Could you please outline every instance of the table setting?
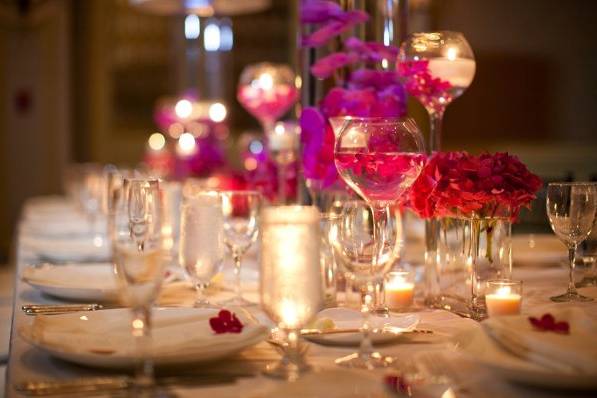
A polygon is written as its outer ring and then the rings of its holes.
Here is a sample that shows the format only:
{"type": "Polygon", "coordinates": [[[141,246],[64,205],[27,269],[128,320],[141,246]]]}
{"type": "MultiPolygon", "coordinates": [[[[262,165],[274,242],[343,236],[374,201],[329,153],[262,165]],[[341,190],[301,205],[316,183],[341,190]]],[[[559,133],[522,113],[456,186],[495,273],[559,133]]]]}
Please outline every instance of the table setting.
{"type": "Polygon", "coordinates": [[[331,1],[300,0],[297,26],[302,56],[308,60],[301,76],[286,64],[260,62],[246,67],[238,80],[237,100],[258,120],[263,132],[238,155],[246,172],[240,177],[222,172],[202,173],[218,156],[214,115],[205,128],[213,137],[190,134],[203,119],[201,101],[189,94],[171,107],[165,105],[156,110],[156,123],[163,132],[184,129],[177,139],[150,136],[143,164],[131,168],[97,163],[72,163],[63,176],[64,194],[31,198],[23,205],[15,238],[15,288],[6,380],[7,397],[39,396],[388,397],[590,397],[597,389],[597,281],[595,272],[597,227],[597,182],[545,182],[514,154],[447,151],[442,146],[442,121],[448,105],[464,94],[475,78],[475,53],[463,33],[446,31],[412,33],[398,47],[355,29],[376,22],[365,10],[331,1]],[[514,233],[520,214],[532,207],[543,208],[552,233],[514,233]],[[280,120],[308,88],[297,83],[306,76],[326,83],[317,101],[301,100],[298,120],[280,120]],[[408,116],[407,95],[425,107],[431,128],[427,138],[416,120],[408,116]],[[546,200],[536,199],[544,189],[546,200]]]}

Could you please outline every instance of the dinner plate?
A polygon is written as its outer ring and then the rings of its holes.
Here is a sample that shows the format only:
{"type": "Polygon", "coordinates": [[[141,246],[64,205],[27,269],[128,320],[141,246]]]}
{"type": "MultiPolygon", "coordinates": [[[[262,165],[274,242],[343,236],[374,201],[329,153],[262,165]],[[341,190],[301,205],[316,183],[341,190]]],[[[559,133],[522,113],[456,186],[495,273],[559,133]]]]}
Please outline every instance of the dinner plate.
{"type": "Polygon", "coordinates": [[[28,236],[21,239],[21,243],[24,249],[30,251],[39,258],[51,262],[96,262],[107,261],[110,257],[110,246],[105,238],[98,244],[94,243],[94,239],[90,237],[63,237],[59,238],[37,237],[28,236]]]}
{"type": "Polygon", "coordinates": [[[118,300],[118,288],[111,263],[95,263],[55,265],[46,263],[38,265],[24,267],[22,274],[22,280],[46,294],[65,299],[70,300],[93,302],[110,302],[118,300]]]}
{"type": "MultiPolygon", "coordinates": [[[[370,334],[373,344],[382,344],[395,341],[404,337],[400,332],[413,330],[419,322],[419,316],[415,314],[405,314],[401,315],[392,315],[388,317],[370,316],[370,322],[372,329],[380,329],[386,326],[396,328],[396,331],[392,331],[374,332],[370,334]]],[[[315,325],[320,324],[322,320],[329,319],[333,321],[335,328],[327,329],[330,331],[337,329],[359,329],[362,325],[362,316],[359,311],[346,308],[338,307],[325,309],[320,312],[313,323],[315,325]]],[[[304,335],[304,338],[313,342],[326,345],[347,346],[357,346],[361,343],[362,336],[362,332],[347,332],[349,333],[309,334],[304,335]]]]}
{"type": "MultiPolygon", "coordinates": [[[[39,315],[33,318],[31,322],[18,328],[20,335],[31,344],[55,357],[82,365],[105,368],[134,368],[138,356],[135,350],[134,339],[130,332],[131,310],[123,308],[56,315],[39,315]]],[[[267,337],[269,330],[242,308],[232,309],[244,325],[242,333],[231,333],[215,334],[209,324],[209,318],[217,315],[219,309],[187,308],[155,308],[153,312],[152,347],[152,360],[156,366],[169,366],[212,361],[228,357],[262,341],[267,337]]]]}
{"type": "Polygon", "coordinates": [[[567,252],[565,247],[553,234],[521,234],[512,236],[512,252],[513,264],[516,266],[550,266],[558,265],[567,259],[567,252]]]}
{"type": "Polygon", "coordinates": [[[469,330],[460,334],[455,337],[455,342],[462,353],[470,359],[485,366],[498,376],[510,381],[526,385],[539,387],[576,390],[588,390],[597,388],[597,374],[578,374],[559,372],[552,370],[514,356],[495,347],[488,336],[478,327],[473,330],[469,330]]]}

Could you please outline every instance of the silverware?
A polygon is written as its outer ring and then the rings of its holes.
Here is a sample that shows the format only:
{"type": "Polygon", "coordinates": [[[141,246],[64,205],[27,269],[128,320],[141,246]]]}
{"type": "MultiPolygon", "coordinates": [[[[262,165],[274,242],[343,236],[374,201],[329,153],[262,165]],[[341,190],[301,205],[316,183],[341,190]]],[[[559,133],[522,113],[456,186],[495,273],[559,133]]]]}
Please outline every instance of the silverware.
{"type": "Polygon", "coordinates": [[[86,311],[94,311],[103,309],[107,308],[103,305],[95,303],[90,304],[68,304],[46,305],[36,305],[34,304],[24,305],[21,307],[22,311],[29,315],[42,314],[57,314],[69,312],[86,311]]]}
{"type": "MultiPolygon", "coordinates": [[[[134,378],[125,376],[116,376],[114,377],[104,377],[82,378],[67,380],[41,380],[20,382],[15,384],[15,389],[22,394],[33,396],[43,396],[69,394],[92,393],[102,393],[122,391],[130,389],[134,387],[134,378]]],[[[254,377],[254,373],[244,372],[246,373],[211,373],[192,375],[161,377],[156,379],[156,386],[162,387],[175,386],[201,386],[234,383],[238,378],[247,377],[254,377]]]]}

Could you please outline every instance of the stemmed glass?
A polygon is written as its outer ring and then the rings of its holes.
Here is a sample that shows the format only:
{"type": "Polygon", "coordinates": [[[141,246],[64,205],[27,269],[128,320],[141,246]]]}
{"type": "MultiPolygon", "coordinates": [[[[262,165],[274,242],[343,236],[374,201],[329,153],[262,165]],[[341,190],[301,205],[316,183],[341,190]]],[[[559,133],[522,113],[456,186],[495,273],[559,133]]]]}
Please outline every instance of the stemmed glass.
{"type": "MultiPolygon", "coordinates": [[[[392,213],[389,208],[398,201],[402,200],[422,170],[425,160],[423,138],[413,119],[341,117],[330,119],[336,138],[334,153],[336,166],[341,177],[355,192],[365,200],[371,209],[373,241],[376,249],[370,258],[371,273],[378,274],[373,270],[384,269],[383,250],[388,239],[387,230],[388,220],[392,213]]],[[[361,367],[383,366],[383,362],[376,362],[367,357],[361,367]]]]}
{"type": "Polygon", "coordinates": [[[94,245],[100,247],[104,245],[104,239],[102,234],[98,229],[98,221],[102,216],[103,207],[106,194],[106,181],[103,168],[99,165],[95,164],[85,164],[81,166],[80,174],[81,182],[79,188],[78,196],[80,206],[87,218],[94,245]]]}
{"type": "Polygon", "coordinates": [[[138,354],[138,363],[135,381],[136,388],[150,388],[154,383],[151,353],[151,308],[159,293],[164,272],[166,254],[162,246],[163,242],[161,227],[162,204],[160,198],[158,179],[138,179],[125,179],[120,190],[121,194],[115,196],[114,209],[111,216],[114,219],[110,222],[113,253],[114,271],[117,277],[121,297],[124,304],[132,309],[133,315],[132,324],[132,333],[135,338],[138,354]]]}
{"type": "Polygon", "coordinates": [[[567,292],[561,295],[550,297],[552,301],[558,302],[579,301],[592,301],[593,299],[579,294],[576,289],[574,281],[575,255],[578,245],[587,238],[591,231],[595,218],[597,203],[597,194],[595,185],[588,183],[549,183],[547,190],[547,198],[546,203],[548,216],[552,229],[556,235],[566,246],[569,252],[569,282],[567,292]]]}
{"type": "Polygon", "coordinates": [[[288,65],[263,62],[245,67],[241,74],[238,86],[237,97],[240,104],[259,121],[263,129],[266,134],[273,129],[274,124],[282,115],[288,111],[298,98],[298,90],[295,84],[295,74],[288,65]]]}
{"type": "Polygon", "coordinates": [[[446,108],[453,100],[461,95],[470,85],[474,77],[476,67],[473,51],[462,33],[449,31],[441,31],[437,32],[430,32],[414,33],[402,44],[399,55],[399,70],[404,79],[407,92],[418,100],[426,109],[430,118],[430,140],[429,151],[437,151],[441,149],[442,126],[443,116],[446,108]]]}
{"type": "MultiPolygon", "coordinates": [[[[392,267],[400,252],[400,247],[396,243],[397,234],[393,223],[384,224],[383,241],[380,246],[372,220],[371,209],[366,202],[359,200],[345,201],[342,211],[342,215],[337,225],[337,230],[333,245],[340,266],[345,272],[347,279],[352,281],[361,288],[361,311],[363,315],[362,338],[359,351],[336,360],[336,363],[343,366],[370,369],[387,366],[392,362],[391,358],[382,356],[379,352],[374,351],[371,341],[369,319],[374,303],[374,297],[376,289],[375,283],[381,279],[392,267]]],[[[386,206],[382,211],[386,213],[385,217],[390,218],[392,210],[386,206]]]]}
{"type": "Polygon", "coordinates": [[[255,191],[221,191],[222,201],[224,241],[232,256],[234,263],[235,285],[235,297],[225,302],[225,304],[234,305],[251,305],[252,303],[242,297],[241,282],[241,258],[255,241],[258,234],[258,213],[261,201],[261,195],[255,191]]]}
{"type": "Polygon", "coordinates": [[[196,290],[197,296],[195,307],[214,307],[205,296],[205,290],[209,285],[213,276],[221,270],[225,254],[223,230],[224,232],[224,220],[222,208],[222,198],[219,193],[210,191],[201,191],[184,197],[181,212],[181,217],[178,260],[180,264],[187,272],[196,290]]]}

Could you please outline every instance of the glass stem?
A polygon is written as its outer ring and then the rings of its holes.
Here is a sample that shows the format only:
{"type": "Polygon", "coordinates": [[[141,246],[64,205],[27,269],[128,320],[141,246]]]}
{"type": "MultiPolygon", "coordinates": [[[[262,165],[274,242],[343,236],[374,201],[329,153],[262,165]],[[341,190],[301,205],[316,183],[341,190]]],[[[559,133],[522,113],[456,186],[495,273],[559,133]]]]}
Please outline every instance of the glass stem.
{"type": "Polygon", "coordinates": [[[154,383],[154,375],[153,362],[151,356],[151,307],[145,307],[134,310],[134,318],[132,322],[132,332],[135,338],[136,349],[138,354],[135,378],[135,387],[141,389],[151,387],[154,383]]]}
{"type": "Polygon", "coordinates": [[[286,204],[287,199],[286,192],[286,165],[281,162],[277,162],[277,168],[278,190],[278,202],[282,205],[286,204]]]}
{"type": "Polygon", "coordinates": [[[570,264],[569,271],[569,279],[568,294],[571,295],[576,295],[577,293],[575,284],[574,279],[574,275],[576,255],[577,245],[574,245],[573,248],[569,248],[569,260],[570,264]]]}
{"type": "Polygon", "coordinates": [[[440,109],[429,113],[430,121],[430,129],[429,146],[428,150],[430,153],[441,150],[442,132],[443,117],[444,113],[444,109],[440,109]]]}
{"type": "Polygon", "coordinates": [[[207,283],[197,282],[195,283],[196,297],[195,306],[200,307],[209,305],[209,303],[205,296],[205,290],[207,287],[207,283]]]}
{"type": "Polygon", "coordinates": [[[238,250],[234,250],[232,254],[234,264],[235,284],[235,295],[238,300],[242,300],[241,279],[241,255],[238,250]]]}
{"type": "Polygon", "coordinates": [[[375,248],[375,255],[373,261],[372,267],[375,267],[381,259],[382,254],[384,245],[386,239],[385,235],[386,227],[388,221],[388,217],[387,206],[380,204],[376,204],[372,206],[373,224],[373,233],[375,248]]]}
{"type": "Polygon", "coordinates": [[[369,282],[365,284],[365,291],[362,295],[361,312],[363,317],[362,334],[362,338],[359,351],[359,355],[364,361],[368,360],[373,352],[373,348],[372,343],[370,337],[370,315],[372,299],[372,293],[374,289],[373,284],[369,282]]]}

